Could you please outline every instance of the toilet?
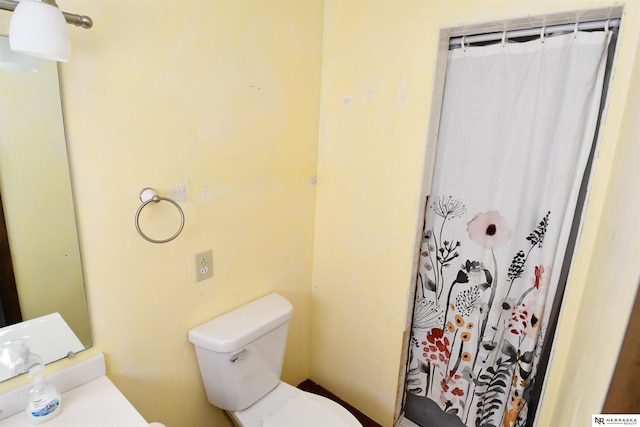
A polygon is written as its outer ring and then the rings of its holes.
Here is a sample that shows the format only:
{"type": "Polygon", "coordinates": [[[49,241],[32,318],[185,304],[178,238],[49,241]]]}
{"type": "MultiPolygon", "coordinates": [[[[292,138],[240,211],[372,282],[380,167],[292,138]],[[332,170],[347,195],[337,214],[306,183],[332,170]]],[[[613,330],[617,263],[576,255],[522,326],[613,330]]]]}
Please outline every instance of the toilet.
{"type": "Polygon", "coordinates": [[[342,406],[327,398],[301,390],[280,380],[285,351],[289,322],[292,315],[292,304],[278,293],[271,293],[190,330],[188,334],[189,340],[194,346],[208,402],[226,411],[242,427],[363,427],[356,418],[342,406]]]}

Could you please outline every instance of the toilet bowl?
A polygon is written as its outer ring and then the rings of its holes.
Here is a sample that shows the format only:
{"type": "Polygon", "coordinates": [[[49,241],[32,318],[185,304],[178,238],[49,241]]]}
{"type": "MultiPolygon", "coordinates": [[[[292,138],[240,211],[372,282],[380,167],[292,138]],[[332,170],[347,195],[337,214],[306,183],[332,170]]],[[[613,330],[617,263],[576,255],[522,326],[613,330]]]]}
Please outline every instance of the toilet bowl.
{"type": "Polygon", "coordinates": [[[303,391],[280,380],[289,324],[293,311],[291,303],[279,294],[272,293],[240,307],[190,330],[188,335],[196,350],[197,359],[206,394],[210,403],[226,411],[243,427],[362,427],[355,417],[339,404],[324,397],[303,391]]]}
{"type": "Polygon", "coordinates": [[[362,427],[358,420],[348,411],[344,407],[329,399],[319,395],[303,391],[284,382],[280,382],[276,388],[247,409],[230,413],[236,422],[244,427],[362,427]]]}

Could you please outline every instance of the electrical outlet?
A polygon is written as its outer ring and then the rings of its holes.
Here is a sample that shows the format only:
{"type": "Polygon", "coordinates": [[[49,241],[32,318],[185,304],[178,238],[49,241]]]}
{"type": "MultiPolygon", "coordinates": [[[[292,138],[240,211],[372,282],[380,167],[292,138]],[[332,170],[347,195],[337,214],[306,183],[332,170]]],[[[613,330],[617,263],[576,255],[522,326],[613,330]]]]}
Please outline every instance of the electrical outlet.
{"type": "Polygon", "coordinates": [[[195,259],[196,277],[196,281],[201,281],[205,279],[213,277],[212,250],[208,250],[203,252],[196,254],[195,259]]]}

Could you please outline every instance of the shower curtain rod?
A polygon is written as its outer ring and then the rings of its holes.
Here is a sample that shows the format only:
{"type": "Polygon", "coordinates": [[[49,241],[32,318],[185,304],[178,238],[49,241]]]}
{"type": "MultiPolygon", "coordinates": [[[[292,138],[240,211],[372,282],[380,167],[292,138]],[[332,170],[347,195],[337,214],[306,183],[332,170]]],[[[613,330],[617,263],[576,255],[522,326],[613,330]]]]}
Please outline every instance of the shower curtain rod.
{"type": "MultiPolygon", "coordinates": [[[[619,27],[620,23],[620,18],[614,18],[616,19],[592,21],[578,23],[578,30],[597,30],[605,28],[619,27]]],[[[468,36],[464,36],[465,45],[468,43],[474,43],[492,41],[501,41],[505,31],[481,34],[477,34],[468,36]]],[[[510,39],[514,38],[540,35],[543,27],[532,28],[517,30],[506,31],[506,38],[510,39]]],[[[576,24],[569,24],[551,25],[545,27],[545,34],[550,34],[560,32],[570,32],[575,30],[576,24]]],[[[451,38],[449,41],[449,47],[462,45],[463,36],[451,38]]]]}
{"type": "MultiPolygon", "coordinates": [[[[80,15],[66,12],[63,11],[62,13],[67,23],[76,25],[86,29],[93,27],[93,22],[91,18],[87,16],[80,15]]],[[[9,11],[13,12],[18,5],[18,1],[8,0],[0,0],[0,9],[9,11]]],[[[50,0],[45,1],[45,3],[51,4],[50,0]]],[[[55,5],[55,2],[52,3],[55,5]]]]}

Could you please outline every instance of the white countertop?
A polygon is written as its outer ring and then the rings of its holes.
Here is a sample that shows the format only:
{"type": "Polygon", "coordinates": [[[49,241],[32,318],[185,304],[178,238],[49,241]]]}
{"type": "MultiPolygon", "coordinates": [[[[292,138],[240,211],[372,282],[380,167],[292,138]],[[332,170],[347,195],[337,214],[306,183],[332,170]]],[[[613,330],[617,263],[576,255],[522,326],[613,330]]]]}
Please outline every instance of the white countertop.
{"type": "MultiPolygon", "coordinates": [[[[61,392],[61,411],[58,416],[39,425],[50,427],[149,427],[149,425],[120,391],[109,379],[106,375],[103,355],[101,354],[90,359],[77,363],[45,377],[50,382],[61,392]]],[[[27,400],[27,396],[32,384],[25,384],[0,395],[0,427],[32,427],[31,421],[25,411],[27,400]]]]}
{"type": "MultiPolygon", "coordinates": [[[[62,401],[61,414],[41,425],[49,427],[139,427],[149,427],[149,425],[124,396],[106,376],[102,376],[87,383],[62,394],[62,401]]],[[[0,427],[32,427],[31,422],[27,415],[26,411],[22,411],[10,417],[0,421],[0,427]]]]}

